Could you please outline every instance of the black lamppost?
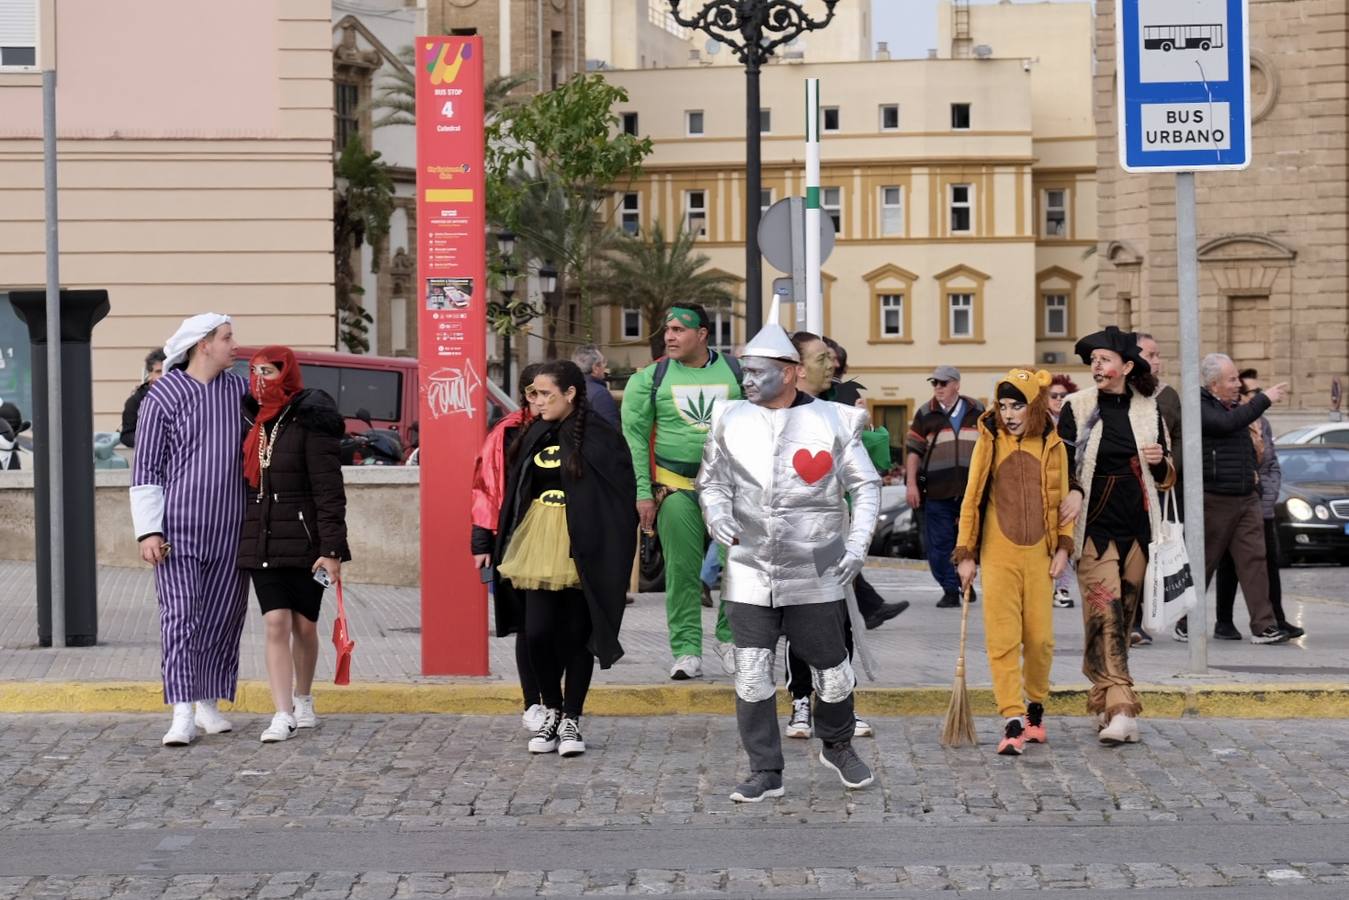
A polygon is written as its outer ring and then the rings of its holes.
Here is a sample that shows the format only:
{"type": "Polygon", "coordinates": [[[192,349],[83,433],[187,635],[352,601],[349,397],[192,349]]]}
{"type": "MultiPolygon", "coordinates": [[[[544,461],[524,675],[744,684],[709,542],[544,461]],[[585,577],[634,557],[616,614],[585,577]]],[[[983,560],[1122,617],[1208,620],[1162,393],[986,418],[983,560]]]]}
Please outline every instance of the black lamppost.
{"type": "Polygon", "coordinates": [[[752,335],[762,326],[762,277],[757,235],[761,214],[761,171],[760,70],[776,48],[792,41],[804,32],[822,29],[832,21],[838,0],[822,0],[828,11],[823,20],[812,19],[795,0],[707,0],[700,11],[688,17],[680,13],[681,0],[667,0],[673,19],[681,26],[700,31],[731,48],[745,68],[747,79],[746,106],[747,146],[746,211],[746,333],[752,335]]]}
{"type": "MultiPolygon", "coordinates": [[[[508,231],[504,231],[497,234],[498,249],[501,260],[503,281],[500,291],[504,299],[504,306],[508,311],[512,305],[512,299],[515,292],[514,281],[516,274],[513,256],[515,247],[515,235],[508,231]]],[[[511,330],[503,331],[502,379],[501,384],[506,396],[514,396],[511,373],[512,354],[511,339],[511,330]]]]}

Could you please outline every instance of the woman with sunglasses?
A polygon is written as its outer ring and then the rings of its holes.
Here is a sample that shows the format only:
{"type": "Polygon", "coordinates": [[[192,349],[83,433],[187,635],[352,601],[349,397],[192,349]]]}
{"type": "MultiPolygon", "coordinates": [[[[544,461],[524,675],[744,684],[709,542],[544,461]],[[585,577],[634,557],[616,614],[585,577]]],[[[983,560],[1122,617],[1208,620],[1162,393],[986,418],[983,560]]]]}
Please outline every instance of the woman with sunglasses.
{"type": "Polygon", "coordinates": [[[507,580],[500,579],[491,569],[506,476],[506,448],[513,444],[517,436],[533,422],[536,416],[533,404],[536,397],[533,381],[543,364],[535,363],[525,367],[519,376],[518,385],[520,408],[508,414],[492,428],[485,439],[475,463],[472,491],[472,512],[471,551],[478,569],[486,570],[483,578],[492,584],[497,637],[515,634],[515,656],[525,709],[521,723],[529,731],[536,731],[542,723],[545,709],[541,703],[539,687],[531,664],[525,639],[523,595],[507,580]]]}
{"type": "MultiPolygon", "coordinates": [[[[1054,426],[1057,427],[1065,400],[1069,395],[1077,392],[1077,386],[1067,374],[1060,373],[1053,376],[1048,395],[1048,410],[1054,426]]],[[[1075,604],[1071,595],[1071,584],[1076,579],[1071,564],[1056,578],[1053,599],[1053,605],[1058,608],[1073,608],[1075,604]]]]}
{"type": "Polygon", "coordinates": [[[572,361],[547,362],[533,379],[538,418],[516,437],[507,453],[507,478],[495,544],[499,575],[524,594],[526,642],[545,710],[541,724],[527,746],[530,752],[574,756],[586,752],[579,725],[596,658],[607,669],[624,654],[618,639],[636,543],[637,528],[635,475],[625,441],[609,424],[589,411],[585,376],[572,361]]]}
{"type": "Polygon", "coordinates": [[[319,646],[317,624],[325,585],[315,578],[323,576],[329,585],[339,582],[342,562],[350,560],[345,522],[346,502],[339,451],[346,424],[333,399],[324,391],[304,388],[299,364],[290,348],[268,345],[250,359],[250,392],[242,402],[247,430],[243,448],[247,500],[238,557],[239,568],[249,570],[264,620],[266,665],[276,712],[260,739],[264,744],[288,740],[298,728],[314,728],[318,722],[311,693],[319,646]]]}

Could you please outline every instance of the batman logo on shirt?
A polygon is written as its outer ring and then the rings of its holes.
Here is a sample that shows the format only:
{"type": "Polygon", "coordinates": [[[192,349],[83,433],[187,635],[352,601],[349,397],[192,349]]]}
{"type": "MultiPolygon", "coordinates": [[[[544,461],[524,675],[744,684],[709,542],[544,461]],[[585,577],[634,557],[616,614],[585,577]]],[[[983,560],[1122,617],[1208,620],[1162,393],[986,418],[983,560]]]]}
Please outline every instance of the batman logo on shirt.
{"type": "Polygon", "coordinates": [[[534,464],[540,468],[552,469],[560,467],[561,463],[561,455],[560,446],[555,445],[546,447],[536,454],[534,458],[534,464]]]}
{"type": "Polygon", "coordinates": [[[539,502],[546,506],[562,507],[566,505],[566,496],[564,491],[556,489],[551,489],[543,492],[539,497],[539,502]]]}

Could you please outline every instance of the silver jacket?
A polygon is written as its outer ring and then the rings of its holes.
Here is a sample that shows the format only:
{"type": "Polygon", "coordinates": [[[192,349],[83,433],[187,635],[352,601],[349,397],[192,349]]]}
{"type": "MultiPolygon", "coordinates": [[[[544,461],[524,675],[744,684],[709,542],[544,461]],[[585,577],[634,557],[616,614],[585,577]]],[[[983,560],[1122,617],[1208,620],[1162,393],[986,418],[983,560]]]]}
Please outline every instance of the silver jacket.
{"type": "Polygon", "coordinates": [[[864,557],[874,531],[879,508],[880,478],[860,439],[867,418],[864,411],[828,401],[817,400],[788,409],[769,409],[741,400],[716,405],[697,481],[699,501],[708,524],[730,515],[739,527],[738,543],[729,548],[723,579],[723,595],[728,601],[763,606],[785,606],[839,601],[845,595],[836,566],[846,551],[864,557]],[[852,497],[851,522],[845,495],[852,497]]]}

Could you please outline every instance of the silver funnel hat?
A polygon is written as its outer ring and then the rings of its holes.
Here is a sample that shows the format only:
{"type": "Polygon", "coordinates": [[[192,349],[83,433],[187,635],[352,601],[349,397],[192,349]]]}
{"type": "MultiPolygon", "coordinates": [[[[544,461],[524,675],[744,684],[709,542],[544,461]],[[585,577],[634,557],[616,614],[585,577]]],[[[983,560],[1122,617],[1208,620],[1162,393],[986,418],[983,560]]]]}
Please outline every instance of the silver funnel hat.
{"type": "Polygon", "coordinates": [[[786,331],[779,323],[780,300],[775,295],[771,302],[768,320],[762,328],[747,344],[741,354],[742,358],[755,357],[772,359],[797,364],[801,362],[799,354],[786,331]]]}

